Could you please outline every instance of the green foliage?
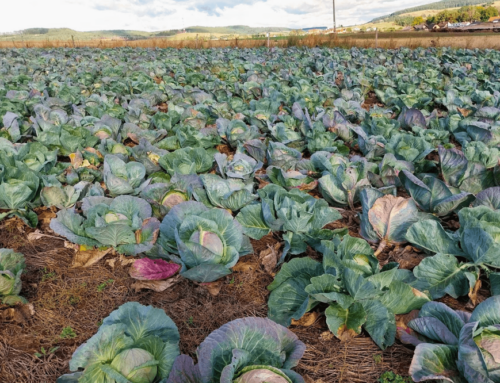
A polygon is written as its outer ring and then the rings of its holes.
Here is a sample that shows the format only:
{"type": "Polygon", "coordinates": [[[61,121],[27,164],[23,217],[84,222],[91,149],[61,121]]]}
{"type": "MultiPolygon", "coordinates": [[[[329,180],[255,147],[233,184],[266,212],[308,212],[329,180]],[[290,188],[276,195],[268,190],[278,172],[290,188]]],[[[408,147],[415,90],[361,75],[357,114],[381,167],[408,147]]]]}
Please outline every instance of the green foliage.
{"type": "MultiPolygon", "coordinates": [[[[143,306],[136,302],[130,302],[121,306],[105,318],[97,333],[75,351],[70,362],[70,371],[79,371],[59,377],[58,382],[71,382],[74,377],[78,377],[80,383],[89,382],[97,383],[131,381],[145,383],[152,383],[167,378],[179,352],[179,333],[173,321],[160,309],[156,309],[151,306],[143,306]]],[[[60,336],[71,337],[76,335],[72,329],[67,327],[60,336]]]]}
{"type": "Polygon", "coordinates": [[[303,378],[290,369],[297,365],[305,350],[305,344],[300,341],[296,335],[282,326],[268,319],[262,318],[241,318],[228,323],[211,333],[200,345],[196,351],[198,364],[194,364],[192,358],[186,355],[180,355],[176,360],[168,380],[172,383],[178,382],[209,383],[223,381],[240,383],[261,382],[264,377],[268,383],[303,383],[303,378]]]}
{"type": "Polygon", "coordinates": [[[157,247],[153,252],[162,257],[168,258],[181,265],[181,275],[189,279],[200,282],[212,282],[226,275],[232,274],[230,268],[236,265],[240,257],[252,252],[252,247],[248,238],[243,233],[242,227],[226,209],[208,208],[200,202],[187,201],[174,206],[164,218],[160,226],[160,234],[157,247]]]}
{"type": "Polygon", "coordinates": [[[490,17],[498,16],[499,12],[498,9],[492,6],[485,7],[481,6],[464,6],[457,10],[446,10],[442,11],[427,20],[429,22],[438,23],[445,22],[456,23],[460,22],[487,21],[490,17]]]}
{"type": "Polygon", "coordinates": [[[483,4],[486,2],[483,0],[442,0],[436,2],[408,8],[397,11],[392,13],[388,16],[383,16],[376,18],[371,21],[372,23],[380,21],[390,21],[396,18],[400,15],[403,15],[409,13],[423,11],[428,10],[432,10],[452,8],[456,8],[465,6],[470,5],[476,5],[483,4]]]}
{"type": "Polygon", "coordinates": [[[389,264],[381,269],[371,248],[366,241],[346,235],[342,240],[336,236],[331,242],[323,241],[323,260],[322,264],[309,258],[296,258],[284,264],[272,283],[268,288],[271,292],[268,304],[269,308],[268,317],[281,324],[290,326],[292,319],[298,320],[307,312],[320,303],[330,304],[325,313],[328,327],[336,337],[341,338],[356,336],[364,328],[380,348],[384,349],[394,343],[396,330],[395,314],[403,314],[420,307],[429,300],[428,296],[409,286],[414,278],[408,270],[398,270],[398,264],[389,264]]]}
{"type": "Polygon", "coordinates": [[[420,16],[417,16],[419,17],[415,17],[412,21],[411,24],[412,26],[416,26],[424,23],[424,18],[420,16]]]}
{"type": "Polygon", "coordinates": [[[478,305],[471,314],[463,311],[454,311],[443,303],[431,302],[424,305],[420,311],[417,318],[411,320],[408,324],[408,330],[401,333],[401,341],[417,346],[410,368],[410,375],[416,381],[440,379],[446,375],[451,376],[458,382],[494,382],[498,380],[497,376],[500,365],[498,358],[498,346],[500,342],[500,332],[499,328],[500,316],[500,297],[496,296],[487,299],[478,305]]]}
{"type": "Polygon", "coordinates": [[[61,340],[62,339],[72,339],[77,337],[77,335],[75,331],[69,326],[64,328],[63,329],[60,335],[61,340]]]}
{"type": "Polygon", "coordinates": [[[379,383],[412,383],[412,379],[408,377],[404,377],[395,373],[391,371],[386,371],[381,375],[379,379],[379,383]]]}
{"type": "Polygon", "coordinates": [[[72,209],[63,209],[57,213],[57,218],[52,220],[50,226],[58,234],[67,238],[73,242],[84,246],[115,247],[118,252],[125,254],[133,255],[150,250],[156,241],[159,229],[160,223],[156,218],[152,217],[152,208],[146,201],[137,197],[127,196],[120,196],[113,199],[104,197],[88,197],[83,200],[82,205],[83,216],[79,215],[72,209]]]}
{"type": "Polygon", "coordinates": [[[10,249],[1,249],[0,251],[0,302],[4,304],[13,305],[19,302],[22,303],[27,303],[25,299],[19,296],[22,286],[21,276],[26,267],[24,254],[17,253],[10,249]]]}
{"type": "Polygon", "coordinates": [[[48,350],[47,350],[42,346],[40,350],[40,352],[35,352],[34,354],[37,358],[41,358],[45,356],[47,356],[54,353],[60,348],[59,346],[53,347],[48,350]]]}

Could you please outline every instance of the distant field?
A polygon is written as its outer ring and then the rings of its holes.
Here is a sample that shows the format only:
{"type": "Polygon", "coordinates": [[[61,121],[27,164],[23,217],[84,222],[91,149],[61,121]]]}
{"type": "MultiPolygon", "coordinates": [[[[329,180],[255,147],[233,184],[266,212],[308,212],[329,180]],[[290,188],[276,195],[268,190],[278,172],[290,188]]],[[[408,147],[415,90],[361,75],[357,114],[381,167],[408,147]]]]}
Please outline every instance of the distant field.
{"type": "MultiPolygon", "coordinates": [[[[495,49],[500,49],[500,37],[498,33],[454,33],[406,32],[381,32],[378,38],[378,48],[389,48],[408,47],[412,48],[433,46],[440,47],[495,49]]],[[[169,38],[151,38],[136,41],[116,40],[89,40],[85,41],[75,40],[74,47],[83,47],[113,48],[117,47],[166,48],[210,48],[237,47],[246,48],[263,47],[267,45],[266,39],[247,39],[205,40],[200,38],[198,42],[194,38],[178,40],[169,38]]],[[[375,33],[359,33],[355,34],[343,34],[336,37],[332,35],[314,35],[303,37],[273,38],[270,42],[271,47],[304,46],[313,47],[318,46],[341,47],[347,48],[355,46],[365,48],[376,47],[375,33]]],[[[10,41],[0,41],[0,48],[19,48],[23,47],[34,48],[63,47],[73,47],[73,40],[10,41]]]]}

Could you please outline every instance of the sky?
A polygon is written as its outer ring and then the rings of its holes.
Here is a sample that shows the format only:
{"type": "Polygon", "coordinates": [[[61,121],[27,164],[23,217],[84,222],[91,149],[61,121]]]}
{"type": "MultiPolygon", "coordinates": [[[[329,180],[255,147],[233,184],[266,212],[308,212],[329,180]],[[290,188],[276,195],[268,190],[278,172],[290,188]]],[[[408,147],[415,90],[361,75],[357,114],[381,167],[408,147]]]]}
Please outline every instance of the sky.
{"type": "MultiPolygon", "coordinates": [[[[8,32],[37,27],[54,28],[69,28],[80,31],[124,29],[128,30],[157,31],[176,29],[192,26],[213,26],[246,25],[254,27],[276,27],[301,28],[319,26],[332,27],[332,0],[2,0],[2,21],[0,25],[0,32],[8,32]]],[[[354,25],[369,21],[374,18],[408,7],[429,3],[436,0],[336,0],[337,25],[354,25]]]]}

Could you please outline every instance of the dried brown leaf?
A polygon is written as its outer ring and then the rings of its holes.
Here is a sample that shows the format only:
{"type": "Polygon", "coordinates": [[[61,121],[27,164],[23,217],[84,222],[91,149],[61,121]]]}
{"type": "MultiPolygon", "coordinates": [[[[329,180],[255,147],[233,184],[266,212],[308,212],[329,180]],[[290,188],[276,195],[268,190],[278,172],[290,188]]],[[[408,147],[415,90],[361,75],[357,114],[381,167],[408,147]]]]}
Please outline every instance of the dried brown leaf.
{"type": "Polygon", "coordinates": [[[282,245],[279,241],[274,246],[268,245],[267,249],[260,252],[259,259],[265,270],[268,274],[272,274],[282,253],[278,251],[282,245]]]}
{"type": "Polygon", "coordinates": [[[457,110],[461,113],[463,117],[468,117],[472,112],[472,110],[464,108],[457,108],[457,110]]]}
{"type": "Polygon", "coordinates": [[[35,241],[40,239],[46,235],[42,233],[41,234],[40,230],[34,230],[36,231],[29,234],[28,233],[28,237],[27,235],[29,241],[35,241]]]}
{"type": "Polygon", "coordinates": [[[113,250],[112,248],[109,248],[103,251],[99,250],[95,250],[77,251],[75,256],[71,267],[75,268],[78,267],[88,267],[95,264],[103,258],[113,250]]]}
{"type": "Polygon", "coordinates": [[[239,262],[231,269],[236,272],[246,272],[251,271],[256,269],[256,265],[255,263],[239,262]]]}
{"type": "Polygon", "coordinates": [[[78,244],[74,244],[74,243],[68,241],[64,241],[64,247],[70,249],[74,249],[72,250],[78,251],[80,247],[78,244]]]}
{"type": "Polygon", "coordinates": [[[130,286],[137,292],[143,289],[147,289],[152,290],[158,292],[162,292],[176,284],[183,278],[179,275],[175,275],[177,276],[164,280],[156,281],[137,281],[130,286]]]}
{"type": "Polygon", "coordinates": [[[475,307],[479,302],[479,300],[478,293],[482,285],[482,281],[478,278],[473,288],[470,288],[468,295],[471,301],[472,307],[475,307]]]}
{"type": "Polygon", "coordinates": [[[201,283],[200,285],[205,289],[213,296],[217,296],[220,292],[223,285],[223,280],[220,280],[218,281],[206,283],[201,283]]]}
{"type": "Polygon", "coordinates": [[[118,260],[118,258],[111,258],[113,259],[109,259],[104,262],[113,269],[115,268],[115,264],[118,260]]]}
{"type": "Polygon", "coordinates": [[[420,310],[412,310],[412,311],[406,314],[396,315],[396,325],[397,331],[396,335],[397,339],[401,340],[401,336],[403,332],[407,334],[414,335],[416,335],[414,331],[410,328],[408,327],[408,323],[412,320],[418,317],[419,311],[420,310]]]}
{"type": "Polygon", "coordinates": [[[320,338],[325,341],[329,341],[334,339],[334,337],[335,337],[333,333],[329,331],[324,331],[326,332],[321,333],[320,338]]]}
{"type": "Polygon", "coordinates": [[[29,320],[35,313],[34,306],[31,304],[19,304],[0,311],[0,322],[6,322],[23,323],[29,320]]]}
{"type": "Polygon", "coordinates": [[[58,239],[62,240],[62,238],[49,235],[43,233],[39,230],[38,229],[33,232],[29,234],[28,235],[27,237],[29,241],[35,241],[40,239],[44,237],[52,238],[54,239],[58,239]]]}
{"type": "Polygon", "coordinates": [[[298,320],[292,320],[291,324],[294,325],[298,326],[309,327],[313,325],[321,315],[317,312],[312,312],[310,313],[305,313],[303,317],[298,320]]]}
{"type": "Polygon", "coordinates": [[[124,266],[128,266],[126,265],[132,264],[134,263],[136,259],[132,257],[128,258],[126,257],[122,254],[120,254],[119,257],[120,263],[124,266]]]}

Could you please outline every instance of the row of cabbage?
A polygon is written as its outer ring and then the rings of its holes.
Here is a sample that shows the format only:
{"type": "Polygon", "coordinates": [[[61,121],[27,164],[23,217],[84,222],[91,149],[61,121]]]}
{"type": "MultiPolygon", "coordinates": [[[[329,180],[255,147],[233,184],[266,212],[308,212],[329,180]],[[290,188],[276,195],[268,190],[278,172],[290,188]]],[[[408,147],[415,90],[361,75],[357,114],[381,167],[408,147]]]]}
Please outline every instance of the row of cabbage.
{"type": "MultiPolygon", "coordinates": [[[[487,282],[493,296],[500,293],[498,226],[500,202],[499,150],[500,136],[500,54],[496,51],[429,49],[385,51],[381,50],[293,49],[281,50],[98,50],[84,49],[42,50],[10,50],[1,52],[0,105],[3,126],[0,135],[0,218],[18,216],[33,228],[38,222],[33,209],[42,205],[61,209],[50,225],[52,231],[82,246],[114,247],[120,253],[170,261],[180,266],[181,275],[196,282],[211,282],[231,273],[240,257],[253,252],[249,238],[257,240],[272,232],[281,236],[285,245],[279,264],[283,264],[270,287],[269,318],[285,326],[320,304],[326,307],[327,326],[337,336],[360,334],[362,327],[383,350],[395,342],[395,314],[405,314],[447,294],[458,299],[476,288],[480,280],[487,282]],[[412,272],[392,262],[381,268],[377,256],[389,246],[408,242],[429,254],[412,272]],[[353,209],[362,206],[360,233],[364,239],[349,237],[348,230],[331,224],[342,218],[338,208],[353,209]],[[308,245],[323,255],[322,262],[292,256],[304,254],[308,245]],[[453,232],[441,221],[458,212],[461,228],[453,232]],[[384,106],[361,107],[367,95],[376,94],[384,106]]],[[[494,382],[492,367],[483,371],[494,382]]]]}
{"type": "MultiPolygon", "coordinates": [[[[304,383],[303,377],[290,369],[297,366],[305,351],[306,345],[288,329],[268,319],[258,318],[245,318],[232,321],[211,333],[196,350],[197,365],[189,355],[179,355],[179,333],[175,324],[162,310],[134,302],[129,302],[121,306],[104,319],[97,333],[74,352],[70,362],[70,369],[75,372],[61,376],[56,383],[86,382],[177,383],[304,383]]],[[[409,371],[416,382],[427,380],[443,379],[443,381],[462,382],[461,374],[470,382],[495,382],[497,378],[497,347],[500,328],[500,297],[491,297],[476,307],[473,312],[455,311],[441,303],[431,302],[424,305],[417,315],[409,324],[409,331],[404,333],[405,341],[416,346],[416,353],[409,371]],[[489,373],[491,380],[486,380],[489,373]]]]}
{"type": "Polygon", "coordinates": [[[57,383],[86,382],[90,383],[113,382],[148,383],[210,383],[214,382],[237,383],[304,383],[304,379],[291,369],[297,366],[307,347],[289,330],[268,319],[249,317],[235,320],[224,325],[210,334],[196,349],[197,365],[189,355],[180,355],[179,344],[180,336],[176,324],[160,309],[142,305],[136,302],[129,302],[121,306],[104,319],[97,333],[75,351],[70,362],[70,369],[75,372],[58,377],[57,383]]]}

